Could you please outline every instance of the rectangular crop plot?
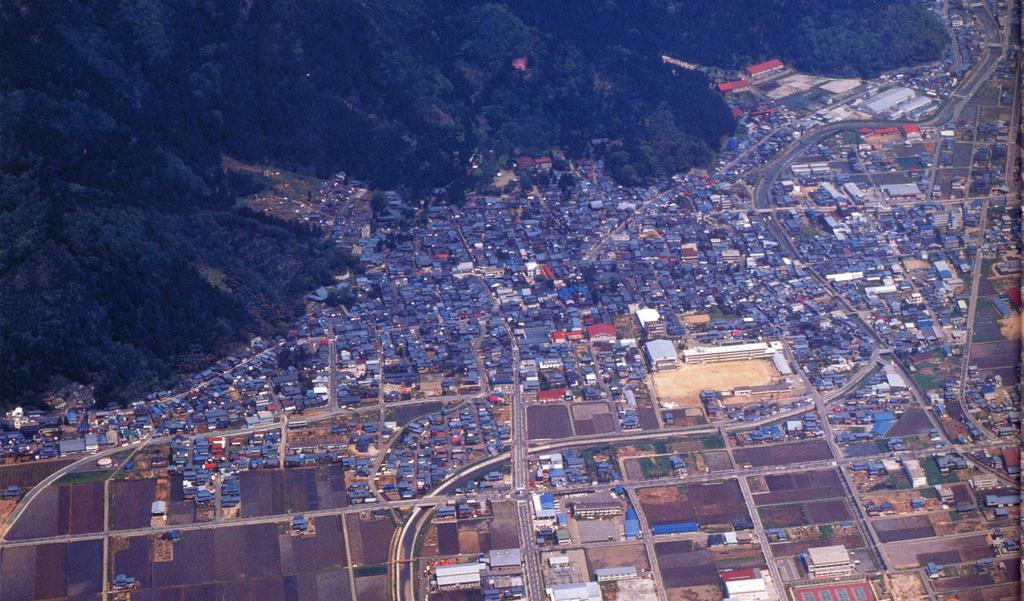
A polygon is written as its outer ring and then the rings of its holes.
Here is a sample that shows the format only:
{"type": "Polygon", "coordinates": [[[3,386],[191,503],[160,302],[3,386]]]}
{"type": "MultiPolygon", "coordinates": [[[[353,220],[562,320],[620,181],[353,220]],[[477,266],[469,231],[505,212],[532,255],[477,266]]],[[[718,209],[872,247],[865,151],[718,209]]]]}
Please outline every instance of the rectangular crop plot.
{"type": "Polygon", "coordinates": [[[734,451],[734,457],[739,465],[747,464],[756,467],[787,465],[798,463],[831,459],[832,455],[827,443],[822,440],[811,440],[794,443],[739,448],[734,451]]]}
{"type": "Polygon", "coordinates": [[[652,525],[685,521],[695,521],[701,524],[730,524],[733,520],[749,516],[738,482],[733,479],[721,482],[673,486],[654,487],[639,490],[638,494],[642,508],[648,520],[652,525]]]}
{"type": "Polygon", "coordinates": [[[534,405],[527,408],[528,437],[532,440],[566,438],[573,435],[567,408],[562,405],[534,405]]]}
{"type": "Polygon", "coordinates": [[[845,502],[839,498],[832,500],[827,500],[811,502],[805,504],[806,509],[812,523],[820,524],[846,521],[851,518],[849,511],[845,502]]]}
{"type": "Polygon", "coordinates": [[[32,461],[24,463],[0,466],[0,490],[12,484],[19,486],[24,492],[37,484],[53,473],[73,462],[73,458],[42,461],[32,461]]]}
{"type": "Polygon", "coordinates": [[[285,513],[282,480],[282,470],[246,470],[239,474],[241,496],[240,511],[240,517],[251,517],[271,515],[285,513]]]}
{"type": "Polygon", "coordinates": [[[282,525],[274,524],[214,527],[208,530],[187,531],[171,547],[171,554],[158,558],[154,553],[155,545],[162,544],[151,536],[134,537],[116,542],[111,554],[111,573],[128,573],[139,580],[139,599],[218,598],[272,599],[305,599],[314,598],[349,599],[344,539],[341,518],[337,516],[322,516],[311,519],[316,534],[299,537],[290,536],[282,525]]]}
{"type": "Polygon", "coordinates": [[[809,520],[802,505],[798,503],[784,504],[767,506],[758,508],[763,524],[767,528],[786,528],[799,526],[803,526],[809,524],[809,520]]]}
{"type": "Polygon", "coordinates": [[[5,601],[30,601],[36,599],[77,597],[85,599],[100,592],[102,585],[102,540],[78,541],[67,543],[52,543],[5,549],[0,553],[0,597],[5,601]]]}
{"type": "Polygon", "coordinates": [[[873,520],[872,525],[876,531],[881,542],[891,542],[935,536],[935,532],[927,516],[907,516],[881,520],[873,520]]]}
{"type": "Polygon", "coordinates": [[[694,550],[691,543],[687,541],[672,541],[655,543],[655,554],[657,558],[666,588],[674,588],[707,585],[716,585],[718,581],[718,574],[713,555],[708,550],[694,550]]]}
{"type": "Polygon", "coordinates": [[[840,477],[834,470],[796,472],[791,474],[768,475],[763,478],[768,488],[768,492],[760,492],[753,495],[755,503],[759,506],[774,504],[799,502],[830,498],[843,497],[844,491],[840,477]]]}
{"type": "Polygon", "coordinates": [[[151,504],[155,498],[156,488],[156,479],[143,479],[141,480],[125,480],[112,482],[110,486],[111,496],[111,527],[116,530],[138,528],[149,526],[151,515],[151,504]]]}
{"type": "Polygon", "coordinates": [[[441,555],[455,555],[459,553],[458,526],[456,522],[445,522],[437,524],[436,528],[437,536],[438,553],[441,555]]]}
{"type": "Polygon", "coordinates": [[[103,506],[104,498],[102,481],[66,486],[52,486],[42,491],[29,504],[6,536],[11,540],[21,540],[61,535],[97,532],[103,530],[103,506]]]}
{"type": "Polygon", "coordinates": [[[346,526],[348,530],[352,564],[361,566],[381,564],[387,562],[389,544],[395,528],[390,519],[383,517],[375,517],[365,514],[351,514],[346,517],[346,526]]]}

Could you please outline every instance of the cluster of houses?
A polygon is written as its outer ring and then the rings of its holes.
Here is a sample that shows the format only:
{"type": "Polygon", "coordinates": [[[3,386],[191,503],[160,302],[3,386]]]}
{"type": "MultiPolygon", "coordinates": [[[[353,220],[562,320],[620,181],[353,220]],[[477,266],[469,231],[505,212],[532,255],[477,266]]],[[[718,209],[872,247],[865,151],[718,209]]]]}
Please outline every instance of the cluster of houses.
{"type": "MultiPolygon", "coordinates": [[[[454,406],[415,420],[405,426],[396,442],[389,450],[380,470],[383,493],[405,499],[420,495],[430,490],[460,467],[505,451],[511,437],[511,430],[508,424],[498,419],[498,413],[506,403],[501,394],[491,394],[470,401],[461,406],[454,406]]],[[[495,471],[487,474],[476,483],[478,489],[488,488],[500,483],[504,478],[503,473],[495,471]]]]}
{"type": "Polygon", "coordinates": [[[788,441],[822,437],[825,433],[821,426],[820,417],[817,412],[811,411],[785,420],[779,424],[767,424],[736,434],[735,439],[738,446],[745,446],[755,444],[788,441]]]}
{"type": "Polygon", "coordinates": [[[614,462],[609,458],[598,455],[594,455],[589,465],[579,451],[575,449],[567,449],[562,451],[541,454],[538,458],[533,475],[534,482],[543,484],[552,489],[556,489],[576,485],[586,484],[594,482],[607,483],[618,481],[621,477],[614,462]]]}
{"type": "Polygon", "coordinates": [[[237,506],[241,498],[240,482],[237,477],[238,472],[253,469],[273,469],[281,466],[279,450],[280,433],[277,429],[236,437],[178,436],[172,438],[169,445],[170,455],[167,467],[169,473],[180,475],[182,497],[191,500],[198,506],[208,506],[214,503],[217,483],[215,477],[220,474],[221,506],[227,508],[237,506]]]}

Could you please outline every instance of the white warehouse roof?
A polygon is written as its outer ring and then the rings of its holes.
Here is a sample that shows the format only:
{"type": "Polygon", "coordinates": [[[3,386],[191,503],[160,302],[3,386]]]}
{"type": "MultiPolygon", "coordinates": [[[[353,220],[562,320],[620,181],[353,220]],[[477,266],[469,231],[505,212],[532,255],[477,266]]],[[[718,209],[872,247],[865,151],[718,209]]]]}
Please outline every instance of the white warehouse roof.
{"type": "Polygon", "coordinates": [[[888,110],[903,102],[914,98],[916,94],[912,89],[904,87],[895,87],[880,93],[863,102],[861,106],[867,110],[877,114],[888,110]]]}
{"type": "Polygon", "coordinates": [[[602,601],[602,596],[598,583],[593,581],[582,583],[557,584],[547,590],[552,601],[602,601]]]}
{"type": "Polygon", "coordinates": [[[642,325],[659,321],[661,318],[659,311],[654,308],[641,308],[636,311],[637,318],[642,325]]]}
{"type": "Polygon", "coordinates": [[[678,355],[675,346],[670,340],[659,339],[646,342],[645,347],[648,355],[652,361],[667,360],[678,360],[678,355]]]}

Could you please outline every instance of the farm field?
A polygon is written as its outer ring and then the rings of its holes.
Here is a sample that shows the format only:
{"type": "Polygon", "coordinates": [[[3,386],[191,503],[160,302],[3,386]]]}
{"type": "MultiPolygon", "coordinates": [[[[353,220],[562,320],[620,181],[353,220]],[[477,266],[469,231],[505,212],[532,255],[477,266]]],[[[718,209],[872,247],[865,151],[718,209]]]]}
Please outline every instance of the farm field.
{"type": "Polygon", "coordinates": [[[577,403],[572,405],[572,412],[574,427],[577,435],[586,435],[613,432],[615,428],[615,419],[609,411],[607,403],[577,403]]]}
{"type": "Polygon", "coordinates": [[[886,552],[895,568],[909,568],[923,566],[930,562],[942,565],[964,562],[971,562],[984,557],[992,557],[992,552],[985,535],[981,532],[977,535],[952,539],[930,539],[926,542],[909,540],[885,544],[886,552]]]}
{"type": "Polygon", "coordinates": [[[776,445],[763,445],[737,448],[733,454],[738,464],[742,465],[746,464],[755,467],[786,465],[811,461],[831,459],[832,455],[827,442],[823,440],[810,440],[776,445]]]}
{"type": "Polygon", "coordinates": [[[713,525],[729,525],[736,519],[750,518],[738,483],[735,479],[720,482],[672,486],[662,486],[639,489],[637,493],[640,503],[649,523],[653,525],[665,523],[685,521],[696,521],[703,527],[713,525]]]}
{"type": "Polygon", "coordinates": [[[345,494],[344,473],[340,465],[333,464],[325,466],[264,470],[247,470],[239,474],[241,490],[240,517],[263,516],[320,509],[344,507],[348,503],[345,494]]]}
{"type": "Polygon", "coordinates": [[[923,409],[916,406],[911,406],[899,417],[885,435],[889,437],[900,437],[927,434],[932,428],[931,422],[923,409]]]}
{"type": "Polygon", "coordinates": [[[791,503],[759,507],[758,511],[766,528],[784,528],[817,524],[825,524],[839,522],[848,520],[852,517],[843,499],[839,498],[803,503],[791,503]]]}
{"type": "Polygon", "coordinates": [[[60,459],[8,464],[0,465],[0,490],[12,484],[19,486],[23,492],[28,490],[58,470],[74,462],[73,458],[60,459]]]}
{"type": "Polygon", "coordinates": [[[116,481],[110,484],[110,527],[115,530],[137,528],[149,526],[151,513],[151,504],[155,500],[157,484],[155,479],[140,479],[116,481]]]}
{"type": "Polygon", "coordinates": [[[4,549],[0,554],[0,598],[4,601],[32,601],[38,599],[98,599],[102,586],[102,540],[91,540],[66,543],[53,543],[4,549]]]}
{"type": "Polygon", "coordinates": [[[286,527],[273,524],[222,527],[187,532],[176,543],[166,543],[151,536],[114,539],[111,549],[112,571],[133,576],[140,582],[142,599],[193,598],[239,598],[276,600],[312,598],[351,599],[341,519],[334,516],[313,519],[315,534],[299,537],[288,534],[286,527]],[[154,552],[158,545],[165,547],[159,554],[154,552]]]}
{"type": "Polygon", "coordinates": [[[376,516],[369,513],[348,514],[345,518],[346,527],[348,531],[352,565],[356,566],[377,565],[387,561],[388,546],[395,527],[391,520],[385,516],[376,516]]]}
{"type": "Polygon", "coordinates": [[[646,570],[650,568],[645,547],[641,544],[625,544],[586,548],[586,556],[591,570],[621,566],[625,565],[636,566],[638,570],[646,570]]]}
{"type": "Polygon", "coordinates": [[[665,587],[670,588],[690,587],[705,585],[716,585],[718,581],[717,570],[712,553],[705,549],[695,549],[690,541],[668,541],[655,543],[655,552],[663,576],[665,587]]]}
{"type": "Polygon", "coordinates": [[[527,408],[527,426],[529,440],[566,438],[572,435],[572,428],[570,422],[568,410],[564,405],[534,405],[527,408]]]}
{"type": "Polygon", "coordinates": [[[20,540],[70,534],[98,532],[103,529],[104,495],[102,482],[95,481],[81,484],[51,486],[39,493],[27,507],[24,512],[7,533],[8,540],[20,540]]]}
{"type": "Polygon", "coordinates": [[[844,496],[840,475],[833,470],[816,470],[749,478],[755,504],[759,507],[766,505],[788,503],[803,502],[844,496]]]}

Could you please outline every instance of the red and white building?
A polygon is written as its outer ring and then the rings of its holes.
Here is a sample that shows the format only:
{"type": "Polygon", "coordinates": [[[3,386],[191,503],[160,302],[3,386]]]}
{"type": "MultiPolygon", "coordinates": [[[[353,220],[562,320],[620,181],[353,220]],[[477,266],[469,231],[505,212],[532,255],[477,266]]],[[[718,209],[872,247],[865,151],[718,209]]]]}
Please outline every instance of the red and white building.
{"type": "Polygon", "coordinates": [[[720,571],[720,575],[726,599],[738,601],[776,601],[776,596],[766,582],[760,570],[753,568],[744,568],[720,571]]]}
{"type": "Polygon", "coordinates": [[[718,90],[723,93],[732,92],[739,92],[750,88],[751,82],[748,80],[741,79],[736,81],[724,82],[718,84],[718,90]]]}
{"type": "Polygon", "coordinates": [[[785,67],[784,63],[780,60],[776,58],[746,67],[746,72],[754,79],[765,77],[775,73],[783,71],[785,67]]]}

